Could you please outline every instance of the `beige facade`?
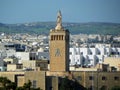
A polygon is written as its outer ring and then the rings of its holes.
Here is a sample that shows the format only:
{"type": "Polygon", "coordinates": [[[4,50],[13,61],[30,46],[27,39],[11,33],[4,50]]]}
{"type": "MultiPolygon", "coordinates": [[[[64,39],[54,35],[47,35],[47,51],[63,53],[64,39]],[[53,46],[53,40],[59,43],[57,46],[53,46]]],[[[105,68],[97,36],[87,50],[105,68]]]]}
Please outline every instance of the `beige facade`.
{"type": "Polygon", "coordinates": [[[17,76],[17,85],[18,87],[22,87],[24,85],[25,81],[25,79],[24,74],[22,75],[17,76]]]}
{"type": "MultiPolygon", "coordinates": [[[[57,90],[59,90],[59,86],[58,85],[62,83],[60,82],[62,78],[65,78],[63,77],[68,76],[68,79],[75,81],[76,81],[80,84],[78,85],[81,86],[89,90],[110,90],[114,87],[116,86],[120,86],[120,72],[107,72],[91,71],[74,71],[70,73],[68,72],[64,73],[66,72],[47,72],[47,75],[50,75],[46,77],[46,81],[47,79],[46,83],[47,87],[46,86],[47,90],[49,90],[51,88],[57,90]],[[64,76],[61,76],[62,75],[64,76]]],[[[83,90],[85,89],[81,89],[79,86],[79,89],[76,90],[83,90]]]]}
{"type": "Polygon", "coordinates": [[[27,61],[22,61],[23,65],[23,68],[24,70],[29,69],[38,70],[36,71],[43,70],[48,70],[48,61],[46,60],[31,60],[27,61]]]}
{"type": "Polygon", "coordinates": [[[86,88],[90,88],[88,89],[93,88],[90,90],[111,90],[112,87],[116,86],[120,86],[120,72],[93,72],[95,71],[91,72],[93,71],[89,71],[87,72],[72,72],[72,73],[74,77],[80,84],[86,88]],[[104,88],[106,89],[101,89],[104,88]]]}
{"type": "Polygon", "coordinates": [[[78,67],[80,68],[70,67],[70,71],[98,71],[98,68],[86,68],[78,67]]]}
{"type": "Polygon", "coordinates": [[[40,88],[39,87],[43,90],[46,90],[46,83],[45,79],[46,81],[45,77],[46,79],[46,75],[45,71],[28,71],[24,72],[0,72],[0,76],[5,77],[6,77],[12,81],[12,82],[16,82],[18,87],[21,86],[23,86],[25,82],[26,83],[27,83],[29,79],[32,83],[32,87],[36,88],[40,88]]]}
{"type": "Polygon", "coordinates": [[[24,75],[25,72],[0,72],[0,76],[5,77],[7,77],[9,79],[13,82],[15,82],[15,75],[24,75]]]}
{"type": "Polygon", "coordinates": [[[58,19],[56,28],[52,30],[50,30],[50,71],[69,71],[69,32],[68,30],[64,30],[61,23],[61,14],[60,11],[58,14],[58,18],[56,19],[58,19]]]}
{"type": "Polygon", "coordinates": [[[32,83],[32,87],[37,88],[39,87],[43,90],[47,90],[45,89],[46,87],[46,75],[44,71],[33,71],[29,72],[26,72],[25,75],[25,81],[26,83],[29,79],[32,83]]]}
{"type": "Polygon", "coordinates": [[[61,77],[68,76],[68,72],[58,71],[50,72],[52,71],[46,71],[46,76],[56,76],[61,77]]]}
{"type": "Polygon", "coordinates": [[[19,71],[23,70],[23,65],[21,64],[7,64],[7,71],[19,71]]]}
{"type": "Polygon", "coordinates": [[[8,63],[8,64],[13,63],[16,64],[14,63],[18,63],[18,61],[19,60],[10,58],[6,58],[5,57],[4,62],[8,63]]]}
{"type": "Polygon", "coordinates": [[[117,71],[120,71],[120,57],[109,57],[105,58],[103,63],[105,64],[109,64],[110,68],[111,66],[110,70],[111,72],[112,67],[116,68],[117,71]]]}
{"type": "Polygon", "coordinates": [[[82,86],[88,89],[88,88],[92,90],[92,89],[95,90],[111,90],[112,87],[116,86],[120,86],[120,72],[106,72],[90,71],[74,71],[70,73],[68,72],[53,72],[47,71],[49,72],[41,71],[28,71],[24,72],[0,72],[0,76],[6,77],[12,81],[17,83],[17,86],[23,86],[25,82],[26,83],[27,83],[29,79],[32,83],[32,87],[36,88],[40,87],[43,90],[51,90],[49,89],[59,90],[59,85],[61,80],[59,79],[65,78],[63,77],[68,76],[69,79],[74,81],[75,80],[82,86]]]}
{"type": "Polygon", "coordinates": [[[81,67],[70,66],[70,71],[109,71],[109,64],[98,64],[94,67],[83,67],[85,68],[81,67]]]}
{"type": "Polygon", "coordinates": [[[23,69],[35,69],[36,67],[36,61],[34,60],[29,61],[31,60],[27,61],[22,61],[23,67],[23,69]]]}
{"type": "Polygon", "coordinates": [[[30,60],[30,56],[29,52],[16,52],[16,56],[21,60],[26,60],[26,61],[30,60]]]}

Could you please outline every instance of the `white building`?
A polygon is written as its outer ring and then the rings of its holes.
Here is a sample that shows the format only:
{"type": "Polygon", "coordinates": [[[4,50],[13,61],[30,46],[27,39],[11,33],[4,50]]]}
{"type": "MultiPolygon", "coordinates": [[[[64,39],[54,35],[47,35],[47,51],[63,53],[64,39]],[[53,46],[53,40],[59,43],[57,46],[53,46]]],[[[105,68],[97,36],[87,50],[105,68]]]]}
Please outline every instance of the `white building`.
{"type": "Polygon", "coordinates": [[[70,48],[70,65],[72,66],[76,65],[81,66],[88,66],[86,67],[90,66],[94,66],[99,63],[103,63],[104,62],[104,58],[107,57],[120,57],[120,48],[109,47],[105,47],[101,46],[102,47],[93,47],[95,48],[91,47],[93,48],[86,47],[82,48],[84,47],[74,47],[70,48]]]}
{"type": "Polygon", "coordinates": [[[23,62],[21,61],[25,61],[36,60],[42,60],[40,59],[45,60],[49,60],[49,52],[16,52],[16,55],[15,55],[18,59],[20,64],[21,63],[23,62]]]}
{"type": "Polygon", "coordinates": [[[28,60],[26,61],[30,60],[30,58],[29,60],[30,56],[29,52],[16,52],[16,55],[15,56],[19,59],[19,63],[22,63],[22,60],[28,60]]]}
{"type": "Polygon", "coordinates": [[[4,65],[4,63],[3,59],[7,56],[5,51],[4,50],[0,50],[0,71],[4,71],[6,68],[4,65]]]}

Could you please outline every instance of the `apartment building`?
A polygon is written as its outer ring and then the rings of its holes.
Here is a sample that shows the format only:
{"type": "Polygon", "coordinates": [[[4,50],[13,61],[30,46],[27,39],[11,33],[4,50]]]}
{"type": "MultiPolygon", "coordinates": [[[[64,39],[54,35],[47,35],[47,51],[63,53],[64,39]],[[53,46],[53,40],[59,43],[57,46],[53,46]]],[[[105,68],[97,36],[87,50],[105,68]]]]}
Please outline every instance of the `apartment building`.
{"type": "Polygon", "coordinates": [[[89,67],[90,66],[94,66],[99,63],[102,64],[104,62],[104,58],[107,57],[120,57],[120,48],[115,47],[117,48],[111,47],[104,47],[100,46],[102,47],[71,47],[70,50],[70,57],[69,55],[70,59],[70,65],[72,66],[76,65],[80,66],[84,66],[89,67]]]}

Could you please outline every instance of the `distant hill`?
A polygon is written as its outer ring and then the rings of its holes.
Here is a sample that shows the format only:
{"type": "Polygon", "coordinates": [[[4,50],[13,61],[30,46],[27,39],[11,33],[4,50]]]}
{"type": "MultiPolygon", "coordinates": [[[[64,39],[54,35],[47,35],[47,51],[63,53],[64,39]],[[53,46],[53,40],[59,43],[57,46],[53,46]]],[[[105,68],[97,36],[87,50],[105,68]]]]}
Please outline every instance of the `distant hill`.
{"type": "MultiPolygon", "coordinates": [[[[104,23],[94,22],[90,22],[88,23],[63,23],[63,27],[66,29],[69,29],[70,33],[73,34],[77,34],[81,33],[86,34],[111,34],[116,35],[120,34],[120,24],[118,23],[104,23]]],[[[36,23],[31,23],[15,24],[6,24],[0,23],[0,32],[11,33],[28,33],[33,34],[31,33],[44,34],[49,34],[50,29],[53,29],[56,25],[56,23],[54,22],[34,22],[36,23]]]]}

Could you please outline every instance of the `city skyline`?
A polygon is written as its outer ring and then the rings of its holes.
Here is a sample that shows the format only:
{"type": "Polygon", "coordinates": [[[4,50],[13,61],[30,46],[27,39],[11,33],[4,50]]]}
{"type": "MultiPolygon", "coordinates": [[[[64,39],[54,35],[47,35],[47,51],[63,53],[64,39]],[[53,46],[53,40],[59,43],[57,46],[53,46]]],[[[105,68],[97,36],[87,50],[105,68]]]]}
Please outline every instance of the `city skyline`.
{"type": "Polygon", "coordinates": [[[120,17],[119,19],[120,13],[119,9],[120,7],[120,0],[99,0],[78,0],[74,1],[72,0],[58,1],[54,0],[50,1],[44,0],[35,0],[37,1],[30,0],[32,1],[27,0],[23,0],[17,1],[19,0],[13,0],[9,1],[1,0],[0,3],[0,23],[6,23],[10,24],[19,23],[36,22],[40,22],[55,21],[56,13],[59,10],[61,10],[63,17],[63,22],[100,22],[105,22],[120,23],[120,17]]]}

